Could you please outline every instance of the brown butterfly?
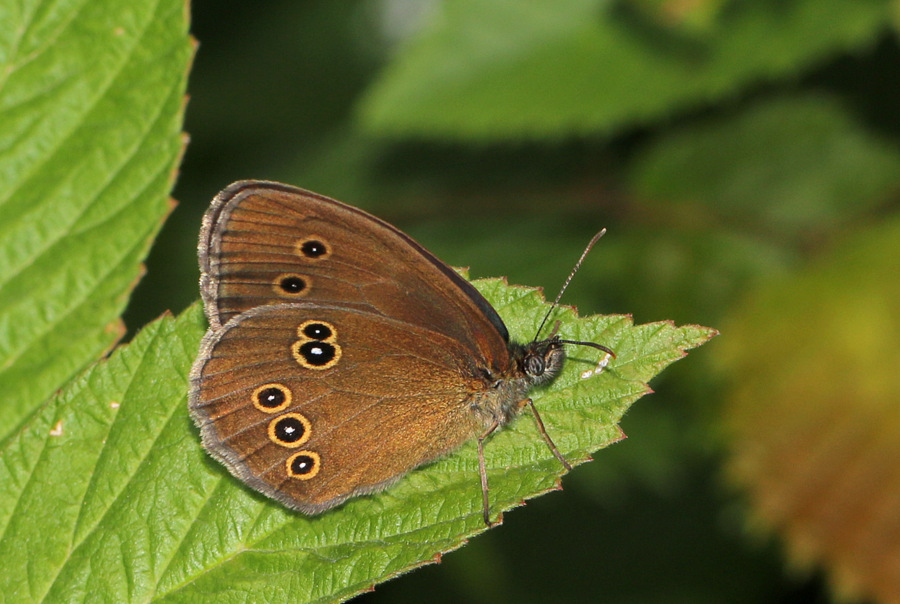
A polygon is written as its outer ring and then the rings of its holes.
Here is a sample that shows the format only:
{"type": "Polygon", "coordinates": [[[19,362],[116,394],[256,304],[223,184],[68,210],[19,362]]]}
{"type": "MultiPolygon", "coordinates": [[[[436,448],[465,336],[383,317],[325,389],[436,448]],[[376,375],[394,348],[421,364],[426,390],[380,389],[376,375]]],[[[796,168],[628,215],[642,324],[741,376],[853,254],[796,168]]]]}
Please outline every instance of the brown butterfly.
{"type": "Polygon", "coordinates": [[[314,193],[274,182],[240,181],[217,194],[204,218],[199,243],[202,298],[210,326],[192,369],[189,408],[207,450],[247,485],[295,510],[316,515],[358,495],[380,491],[416,467],[452,451],[470,439],[477,438],[485,523],[491,526],[483,440],[529,405],[551,450],[567,469],[572,469],[549,438],[527,393],[532,387],[548,382],[559,372],[565,359],[563,344],[585,344],[614,356],[611,350],[595,343],[563,340],[555,335],[523,345],[510,341],[507,328],[495,310],[472,285],[403,232],[368,213],[314,193]]]}

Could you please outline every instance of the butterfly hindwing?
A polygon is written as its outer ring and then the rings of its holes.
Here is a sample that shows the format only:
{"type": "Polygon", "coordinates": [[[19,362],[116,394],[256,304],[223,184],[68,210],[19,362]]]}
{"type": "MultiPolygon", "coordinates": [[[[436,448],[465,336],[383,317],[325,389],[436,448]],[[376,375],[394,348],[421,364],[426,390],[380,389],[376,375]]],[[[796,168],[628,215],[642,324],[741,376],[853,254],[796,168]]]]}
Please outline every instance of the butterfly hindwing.
{"type": "Polygon", "coordinates": [[[355,308],[308,303],[263,305],[236,316],[220,329],[208,333],[192,373],[190,411],[200,427],[205,446],[238,477],[257,490],[309,514],[323,511],[354,495],[379,490],[413,468],[458,447],[483,429],[483,419],[474,411],[471,403],[488,389],[469,351],[459,343],[438,332],[355,308]]]}

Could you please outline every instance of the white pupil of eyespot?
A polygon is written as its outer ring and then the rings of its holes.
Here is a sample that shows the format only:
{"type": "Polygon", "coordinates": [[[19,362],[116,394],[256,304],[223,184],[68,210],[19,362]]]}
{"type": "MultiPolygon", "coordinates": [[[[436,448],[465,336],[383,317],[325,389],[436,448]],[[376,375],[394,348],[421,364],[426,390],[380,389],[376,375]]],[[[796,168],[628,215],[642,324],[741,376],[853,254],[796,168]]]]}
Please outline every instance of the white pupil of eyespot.
{"type": "Polygon", "coordinates": [[[319,355],[323,354],[323,350],[319,347],[315,347],[310,349],[310,353],[315,355],[319,355]]]}

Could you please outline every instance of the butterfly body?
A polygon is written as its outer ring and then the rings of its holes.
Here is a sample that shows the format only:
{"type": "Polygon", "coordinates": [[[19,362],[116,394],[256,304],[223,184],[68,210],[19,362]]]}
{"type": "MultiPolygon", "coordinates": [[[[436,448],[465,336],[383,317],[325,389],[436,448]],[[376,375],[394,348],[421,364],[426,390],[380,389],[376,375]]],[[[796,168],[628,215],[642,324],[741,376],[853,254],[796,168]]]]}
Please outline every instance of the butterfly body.
{"type": "MultiPolygon", "coordinates": [[[[522,345],[511,341],[501,318],[477,290],[409,237],[383,221],[337,201],[278,183],[243,181],[226,188],[214,201],[205,218],[200,240],[201,290],[210,327],[191,372],[189,407],[206,449],[244,483],[290,507],[310,515],[320,513],[354,496],[382,490],[409,471],[454,450],[473,438],[481,439],[513,419],[527,401],[528,390],[555,377],[566,356],[558,337],[522,345]]],[[[483,456],[479,446],[487,518],[487,500],[483,456]]]]}

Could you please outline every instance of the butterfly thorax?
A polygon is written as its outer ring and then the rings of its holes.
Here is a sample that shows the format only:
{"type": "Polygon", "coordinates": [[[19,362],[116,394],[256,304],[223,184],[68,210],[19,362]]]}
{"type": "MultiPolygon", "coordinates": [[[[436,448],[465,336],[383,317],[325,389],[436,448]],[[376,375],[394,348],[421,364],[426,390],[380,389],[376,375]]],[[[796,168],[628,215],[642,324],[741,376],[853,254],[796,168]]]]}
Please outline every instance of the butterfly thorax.
{"type": "Polygon", "coordinates": [[[480,417],[486,427],[495,421],[504,426],[517,415],[528,398],[528,393],[532,388],[548,383],[553,380],[562,368],[566,355],[561,343],[555,338],[531,342],[527,344],[509,342],[510,358],[510,368],[501,374],[491,374],[486,371],[486,389],[476,394],[471,401],[471,407],[480,417]]]}

